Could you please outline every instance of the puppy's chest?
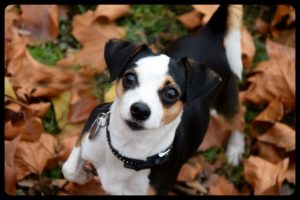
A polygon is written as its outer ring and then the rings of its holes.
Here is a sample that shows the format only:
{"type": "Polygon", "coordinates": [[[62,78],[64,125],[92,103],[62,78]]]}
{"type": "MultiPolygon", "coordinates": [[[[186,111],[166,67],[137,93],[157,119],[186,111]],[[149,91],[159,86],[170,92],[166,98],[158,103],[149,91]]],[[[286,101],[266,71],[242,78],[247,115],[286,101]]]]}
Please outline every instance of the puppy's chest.
{"type": "MultiPolygon", "coordinates": [[[[90,149],[89,152],[88,160],[94,163],[96,169],[101,181],[104,190],[111,194],[146,194],[149,187],[149,180],[148,176],[151,171],[148,169],[137,171],[130,169],[125,168],[123,162],[114,156],[109,147],[106,137],[106,133],[105,128],[102,128],[96,137],[91,141],[87,140],[85,147],[90,149]]],[[[129,157],[131,155],[126,155],[129,157]]]]}

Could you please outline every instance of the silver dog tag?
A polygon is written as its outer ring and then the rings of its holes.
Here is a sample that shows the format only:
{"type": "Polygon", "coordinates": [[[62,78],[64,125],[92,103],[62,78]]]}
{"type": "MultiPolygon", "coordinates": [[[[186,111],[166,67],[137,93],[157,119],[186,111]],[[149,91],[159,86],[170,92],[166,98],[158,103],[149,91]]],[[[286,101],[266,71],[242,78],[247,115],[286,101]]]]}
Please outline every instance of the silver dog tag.
{"type": "Polygon", "coordinates": [[[105,119],[104,115],[100,115],[102,116],[97,117],[93,123],[91,127],[89,133],[89,137],[87,137],[91,140],[100,132],[99,128],[102,127],[104,127],[106,123],[106,117],[105,119]]]}

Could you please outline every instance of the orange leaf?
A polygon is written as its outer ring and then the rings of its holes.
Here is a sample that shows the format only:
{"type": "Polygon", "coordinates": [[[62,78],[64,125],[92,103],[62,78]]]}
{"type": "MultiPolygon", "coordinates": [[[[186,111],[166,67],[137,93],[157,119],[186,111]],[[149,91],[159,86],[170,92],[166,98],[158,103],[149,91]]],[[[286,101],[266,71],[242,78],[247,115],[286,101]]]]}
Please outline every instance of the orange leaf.
{"type": "Polygon", "coordinates": [[[203,19],[203,23],[206,24],[212,16],[219,6],[220,5],[216,4],[214,5],[193,5],[194,9],[199,12],[205,15],[203,19]]]}
{"type": "Polygon", "coordinates": [[[121,38],[124,34],[124,30],[113,23],[103,24],[98,23],[95,20],[95,13],[92,11],[87,11],[85,14],[79,15],[74,16],[72,24],[72,33],[75,37],[84,47],[76,53],[58,62],[58,66],[59,65],[67,66],[73,64],[79,64],[83,66],[87,66],[97,68],[98,72],[102,72],[106,68],[106,64],[104,58],[104,48],[106,41],[112,38],[121,38]]]}
{"type": "Polygon", "coordinates": [[[213,146],[219,147],[223,147],[227,141],[230,135],[230,128],[226,122],[219,116],[211,116],[211,118],[209,124],[208,129],[204,137],[203,141],[200,146],[198,150],[200,151],[204,151],[213,146]]]}
{"type": "Polygon", "coordinates": [[[276,122],[272,128],[262,135],[258,137],[258,140],[270,143],[282,148],[283,148],[287,151],[291,151],[295,150],[296,144],[295,145],[296,140],[295,135],[295,130],[292,129],[288,126],[282,123],[278,122],[276,122]]]}
{"type": "Polygon", "coordinates": [[[30,31],[30,38],[31,38],[33,42],[48,41],[55,38],[58,34],[59,30],[58,13],[58,10],[57,5],[21,5],[22,14],[21,17],[21,22],[23,26],[26,30],[30,31]]]}
{"type": "Polygon", "coordinates": [[[30,104],[29,107],[35,116],[41,117],[45,117],[44,116],[47,112],[49,109],[51,105],[51,103],[47,102],[42,102],[38,103],[30,104]]]}
{"type": "Polygon", "coordinates": [[[20,139],[20,134],[19,136],[10,141],[6,140],[5,141],[5,192],[10,195],[15,195],[16,193],[16,186],[17,176],[17,172],[15,164],[15,160],[14,160],[17,147],[18,144],[20,139]]]}
{"type": "Polygon", "coordinates": [[[292,48],[275,43],[267,39],[266,45],[270,60],[260,62],[253,71],[254,74],[246,80],[251,83],[245,94],[246,101],[247,100],[257,104],[264,103],[268,103],[272,101],[277,98],[280,98],[283,104],[285,109],[285,113],[291,111],[295,106],[295,48],[292,48]]]}
{"type": "Polygon", "coordinates": [[[257,142],[258,156],[259,156],[264,159],[275,164],[276,163],[277,163],[285,157],[287,156],[283,149],[281,149],[272,144],[266,142],[258,141],[257,142]]]}
{"type": "Polygon", "coordinates": [[[100,185],[99,181],[98,177],[94,177],[88,182],[83,185],[81,185],[74,183],[68,183],[65,187],[65,189],[69,195],[108,195],[101,187],[101,183],[100,185]]]}
{"type": "Polygon", "coordinates": [[[58,143],[56,138],[49,134],[43,133],[39,139],[38,141],[32,142],[20,141],[18,147],[16,151],[16,155],[15,159],[17,168],[17,180],[21,180],[22,179],[26,176],[32,173],[36,174],[41,175],[44,169],[47,165],[48,160],[53,159],[56,155],[56,147],[58,143]]]}
{"type": "Polygon", "coordinates": [[[115,21],[116,19],[125,15],[129,13],[130,9],[130,6],[128,5],[98,5],[95,12],[95,18],[102,23],[107,23],[115,21]]]}
{"type": "Polygon", "coordinates": [[[192,10],[194,11],[191,11],[187,13],[183,14],[178,17],[178,19],[185,27],[189,29],[193,29],[200,25],[201,25],[201,20],[199,12],[195,11],[197,10],[192,10]]]}
{"type": "Polygon", "coordinates": [[[269,104],[267,108],[260,113],[254,120],[255,121],[264,121],[274,123],[281,120],[284,114],[284,107],[282,102],[279,98],[275,98],[277,99],[272,100],[269,104]]]}
{"type": "Polygon", "coordinates": [[[254,194],[256,195],[260,195],[275,187],[277,189],[272,193],[276,192],[278,195],[279,191],[278,186],[282,186],[281,185],[285,177],[284,176],[286,172],[288,166],[289,160],[288,158],[285,159],[276,164],[271,163],[259,157],[254,156],[250,156],[249,158],[244,160],[244,175],[247,182],[251,184],[254,188],[254,194]]]}
{"type": "Polygon", "coordinates": [[[252,35],[249,32],[245,26],[243,26],[241,30],[241,42],[242,58],[243,66],[247,68],[253,61],[253,60],[255,53],[256,50],[252,35]]]}
{"type": "Polygon", "coordinates": [[[178,181],[189,182],[195,180],[201,171],[202,169],[201,165],[198,163],[190,164],[192,163],[186,163],[182,166],[177,178],[178,181]]]}
{"type": "Polygon", "coordinates": [[[216,174],[211,174],[209,177],[208,183],[209,185],[209,190],[208,194],[211,195],[237,195],[239,194],[233,183],[231,183],[224,175],[220,176],[216,174]]]}

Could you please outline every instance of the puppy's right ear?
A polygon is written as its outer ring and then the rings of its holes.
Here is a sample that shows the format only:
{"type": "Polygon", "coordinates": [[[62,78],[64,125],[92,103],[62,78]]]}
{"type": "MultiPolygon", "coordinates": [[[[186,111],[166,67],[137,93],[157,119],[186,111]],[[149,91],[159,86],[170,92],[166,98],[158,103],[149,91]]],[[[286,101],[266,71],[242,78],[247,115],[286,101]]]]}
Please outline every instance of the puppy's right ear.
{"type": "Polygon", "coordinates": [[[104,57],[110,73],[110,77],[109,82],[114,81],[120,74],[125,67],[135,55],[143,50],[147,50],[150,51],[146,45],[145,44],[139,45],[134,44],[130,42],[117,39],[111,39],[105,44],[104,57]]]}

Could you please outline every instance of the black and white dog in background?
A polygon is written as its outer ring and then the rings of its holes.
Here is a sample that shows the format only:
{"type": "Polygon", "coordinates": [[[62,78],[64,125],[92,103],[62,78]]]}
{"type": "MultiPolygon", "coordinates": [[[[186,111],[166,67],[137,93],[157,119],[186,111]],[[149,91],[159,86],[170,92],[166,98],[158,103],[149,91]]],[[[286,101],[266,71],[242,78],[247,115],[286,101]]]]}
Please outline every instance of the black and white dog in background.
{"type": "MultiPolygon", "coordinates": [[[[241,78],[242,70],[240,39],[240,32],[242,17],[242,6],[236,5],[221,5],[207,24],[197,33],[180,38],[172,43],[163,54],[155,54],[145,45],[137,45],[129,42],[113,39],[107,42],[105,48],[105,58],[110,74],[110,81],[116,80],[116,98],[114,102],[96,107],[89,116],[81,136],[72,151],[68,159],[64,164],[62,170],[66,179],[81,184],[86,183],[91,176],[83,167],[85,161],[90,161],[95,167],[105,191],[110,194],[135,194],[139,195],[152,194],[167,194],[175,182],[181,166],[196,152],[207,130],[210,117],[210,109],[214,108],[234,125],[239,108],[238,89],[236,78],[241,78]]],[[[231,164],[237,164],[244,150],[244,140],[240,130],[233,126],[232,134],[229,142],[227,151],[228,159],[231,164]]]]}

